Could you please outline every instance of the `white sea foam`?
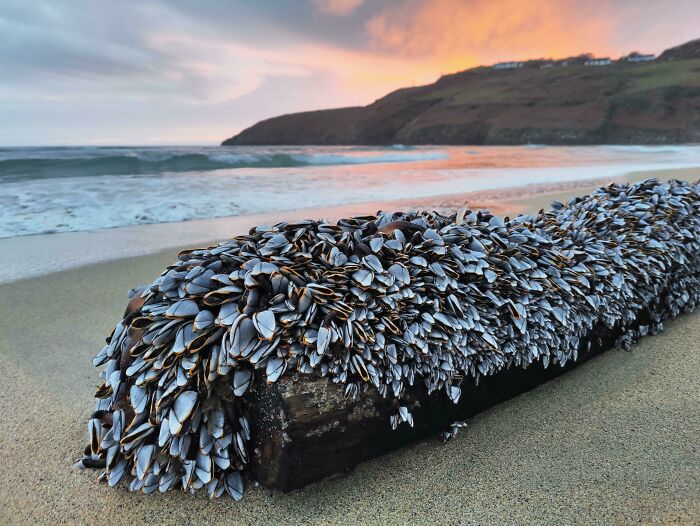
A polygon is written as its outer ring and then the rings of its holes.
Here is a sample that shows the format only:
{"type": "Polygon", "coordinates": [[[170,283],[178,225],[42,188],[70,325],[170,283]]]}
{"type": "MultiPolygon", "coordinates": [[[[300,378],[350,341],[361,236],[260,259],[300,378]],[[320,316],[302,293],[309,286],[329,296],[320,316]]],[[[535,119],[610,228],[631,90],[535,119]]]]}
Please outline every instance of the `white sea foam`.
{"type": "Polygon", "coordinates": [[[35,152],[0,150],[0,160],[39,158],[43,164],[41,173],[11,173],[0,164],[0,238],[42,233],[94,230],[131,225],[172,222],[366,202],[413,198],[581,179],[617,176],[635,170],[700,166],[700,146],[679,146],[657,151],[653,156],[638,147],[470,147],[414,147],[405,151],[392,148],[232,148],[184,149],[60,149],[35,152]],[[182,163],[205,161],[235,167],[112,174],[99,170],[93,175],[80,164],[89,158],[94,166],[130,156],[156,163],[170,162],[176,157],[182,163]],[[292,166],[276,166],[279,155],[292,160],[292,166]],[[77,174],[72,175],[67,160],[76,159],[77,174]]]}

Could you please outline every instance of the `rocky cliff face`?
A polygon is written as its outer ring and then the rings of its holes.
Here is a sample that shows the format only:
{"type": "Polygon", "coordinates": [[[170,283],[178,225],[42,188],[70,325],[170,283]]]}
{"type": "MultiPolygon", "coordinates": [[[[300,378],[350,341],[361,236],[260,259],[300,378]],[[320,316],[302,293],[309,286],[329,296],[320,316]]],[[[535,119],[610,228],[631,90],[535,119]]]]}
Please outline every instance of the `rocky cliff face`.
{"type": "Polygon", "coordinates": [[[608,66],[588,67],[579,64],[542,69],[533,66],[515,70],[494,70],[482,67],[443,77],[432,85],[398,90],[367,106],[307,112],[286,115],[262,121],[223,142],[224,145],[317,144],[325,145],[448,144],[583,144],[626,143],[647,144],[700,142],[700,39],[666,51],[654,62],[635,64],[620,62],[608,66]]]}

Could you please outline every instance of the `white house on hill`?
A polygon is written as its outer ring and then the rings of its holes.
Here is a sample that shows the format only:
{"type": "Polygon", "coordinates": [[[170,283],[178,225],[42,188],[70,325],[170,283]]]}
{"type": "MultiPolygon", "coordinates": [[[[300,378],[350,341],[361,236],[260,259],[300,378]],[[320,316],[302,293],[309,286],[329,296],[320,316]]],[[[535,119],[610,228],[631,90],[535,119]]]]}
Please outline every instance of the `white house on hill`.
{"type": "Polygon", "coordinates": [[[631,54],[625,59],[629,62],[635,62],[633,63],[642,62],[647,62],[655,60],[655,55],[651,54],[631,54]]]}
{"type": "Polygon", "coordinates": [[[612,62],[610,58],[604,57],[606,58],[598,58],[590,59],[585,62],[584,63],[585,66],[601,66],[610,65],[612,62]]]}
{"type": "Polygon", "coordinates": [[[515,69],[522,68],[523,66],[523,62],[501,62],[491,66],[492,69],[515,69]]]}

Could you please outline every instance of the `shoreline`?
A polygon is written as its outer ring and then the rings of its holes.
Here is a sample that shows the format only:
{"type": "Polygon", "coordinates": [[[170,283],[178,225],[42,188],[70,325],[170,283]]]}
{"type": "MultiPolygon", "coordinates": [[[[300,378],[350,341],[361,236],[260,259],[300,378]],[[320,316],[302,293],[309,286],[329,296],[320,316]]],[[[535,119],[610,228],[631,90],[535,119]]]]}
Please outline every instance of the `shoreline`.
{"type": "Polygon", "coordinates": [[[136,225],[97,230],[43,234],[0,238],[0,252],[6,255],[0,275],[0,284],[8,283],[61,271],[127,258],[146,256],[188,247],[210,245],[237,234],[245,232],[256,225],[313,218],[322,218],[333,221],[346,216],[372,214],[380,210],[402,210],[422,208],[448,213],[457,211],[466,200],[472,209],[488,209],[495,214],[512,216],[547,208],[552,200],[560,200],[573,193],[584,194],[610,182],[631,182],[653,177],[670,178],[700,179],[700,167],[633,172],[617,177],[601,177],[562,182],[532,184],[506,188],[433,196],[417,199],[383,200],[319,208],[302,208],[297,210],[175,222],[136,225]]]}
{"type": "MultiPolygon", "coordinates": [[[[152,281],[176,256],[174,248],[152,254],[114,259],[0,285],[0,366],[5,374],[0,390],[3,424],[0,429],[0,523],[41,525],[62,523],[99,524],[207,524],[217,521],[233,524],[394,524],[443,522],[450,524],[573,524],[584,518],[592,523],[688,524],[700,517],[700,456],[695,445],[700,432],[700,364],[696,346],[700,335],[700,311],[670,321],[662,335],[644,338],[630,353],[610,350],[560,377],[482,413],[446,445],[430,438],[364,463],[351,472],[284,494],[250,484],[241,502],[175,493],[146,495],[95,483],[97,471],[72,471],[72,463],[81,455],[99,376],[91,361],[122,314],[130,287],[152,281]]],[[[550,193],[511,195],[506,206],[525,211],[537,211],[545,201],[580,195],[601,184],[587,181],[588,186],[550,193]]],[[[682,177],[679,173],[660,172],[659,177],[682,177]]],[[[646,172],[627,176],[640,179],[653,176],[646,172]]],[[[698,179],[699,169],[684,174],[698,179]]]]}

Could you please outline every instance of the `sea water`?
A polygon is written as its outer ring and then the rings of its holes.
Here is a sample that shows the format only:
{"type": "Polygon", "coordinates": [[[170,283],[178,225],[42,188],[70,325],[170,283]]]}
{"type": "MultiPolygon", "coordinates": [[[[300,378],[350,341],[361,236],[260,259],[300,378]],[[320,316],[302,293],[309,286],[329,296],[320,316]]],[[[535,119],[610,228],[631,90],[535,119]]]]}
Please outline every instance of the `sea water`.
{"type": "Polygon", "coordinates": [[[527,185],[622,175],[632,171],[700,166],[700,146],[612,146],[556,147],[534,145],[513,147],[435,146],[416,147],[396,145],[388,147],[77,147],[0,148],[0,238],[43,233],[95,230],[131,225],[172,222],[368,202],[421,198],[527,185]]]}

